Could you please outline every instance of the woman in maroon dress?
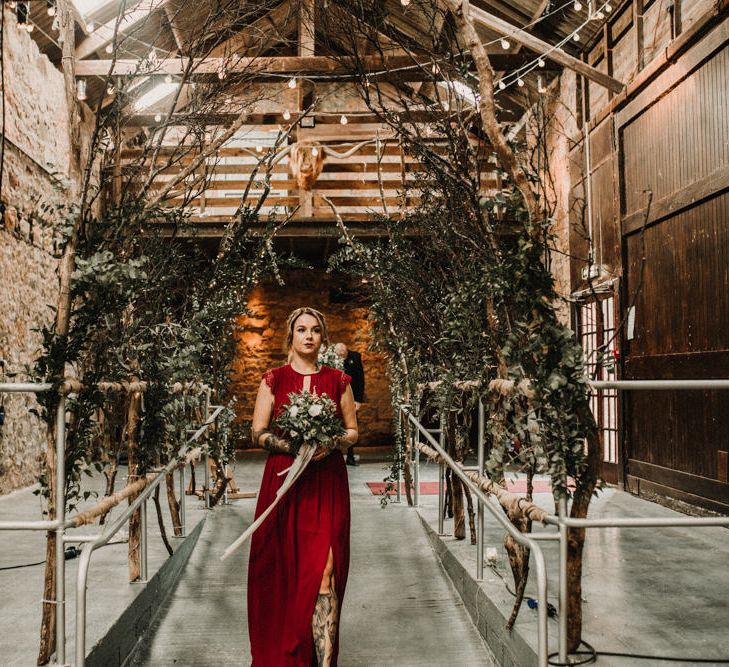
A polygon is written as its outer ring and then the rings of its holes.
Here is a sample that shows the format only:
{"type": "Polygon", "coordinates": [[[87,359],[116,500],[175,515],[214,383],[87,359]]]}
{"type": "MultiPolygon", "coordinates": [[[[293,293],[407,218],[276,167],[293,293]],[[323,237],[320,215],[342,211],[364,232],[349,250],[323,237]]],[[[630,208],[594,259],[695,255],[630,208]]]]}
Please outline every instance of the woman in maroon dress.
{"type": "Polygon", "coordinates": [[[312,308],[299,308],[289,315],[287,339],[289,364],[265,372],[258,392],[252,423],[253,441],[269,451],[256,508],[256,518],[272,503],[285,477],[285,471],[294,461],[283,434],[269,431],[270,424],[289,401],[288,393],[306,390],[327,395],[335,401],[346,431],[334,451],[320,445],[302,475],[252,537],[248,574],[248,618],[253,667],[286,667],[337,664],[339,615],[346,586],[349,562],[350,507],[347,469],[341,452],[356,442],[358,434],[350,377],[338,370],[317,364],[319,348],[328,342],[326,322],[322,314],[312,308]]]}

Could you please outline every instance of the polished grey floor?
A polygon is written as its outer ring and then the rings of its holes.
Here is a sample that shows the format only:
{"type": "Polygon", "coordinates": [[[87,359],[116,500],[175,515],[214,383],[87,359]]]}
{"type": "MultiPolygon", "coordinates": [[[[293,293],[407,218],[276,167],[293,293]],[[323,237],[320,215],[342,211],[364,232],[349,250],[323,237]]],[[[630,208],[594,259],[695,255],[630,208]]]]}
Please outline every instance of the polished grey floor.
{"type": "MultiPolygon", "coordinates": [[[[493,666],[490,654],[467,614],[462,602],[435,558],[416,514],[403,505],[392,504],[382,510],[378,499],[370,494],[364,482],[381,480],[385,473],[381,463],[366,463],[356,468],[349,468],[352,499],[351,561],[348,586],[342,615],[340,665],[346,667],[396,664],[402,666],[440,667],[444,665],[493,666]]],[[[240,500],[211,514],[181,581],[134,657],[133,664],[153,666],[182,665],[247,665],[250,661],[245,610],[247,547],[222,564],[219,558],[222,551],[251,522],[255,500],[240,500]]],[[[251,460],[238,466],[236,475],[241,486],[255,488],[262,472],[261,462],[251,460]]]]}

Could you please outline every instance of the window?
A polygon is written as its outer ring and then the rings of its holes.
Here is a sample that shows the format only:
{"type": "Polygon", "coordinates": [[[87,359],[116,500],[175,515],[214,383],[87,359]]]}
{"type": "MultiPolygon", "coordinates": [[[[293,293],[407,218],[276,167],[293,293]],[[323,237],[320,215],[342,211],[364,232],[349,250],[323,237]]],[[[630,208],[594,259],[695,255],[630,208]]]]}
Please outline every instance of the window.
{"type": "MultiPolygon", "coordinates": [[[[591,379],[607,381],[616,380],[617,352],[617,341],[615,325],[615,299],[611,292],[609,295],[600,295],[599,299],[580,302],[578,306],[578,335],[584,351],[586,372],[591,379]]],[[[617,389],[600,389],[592,392],[590,398],[591,409],[598,425],[602,447],[602,463],[616,464],[618,460],[618,446],[617,389]]]]}

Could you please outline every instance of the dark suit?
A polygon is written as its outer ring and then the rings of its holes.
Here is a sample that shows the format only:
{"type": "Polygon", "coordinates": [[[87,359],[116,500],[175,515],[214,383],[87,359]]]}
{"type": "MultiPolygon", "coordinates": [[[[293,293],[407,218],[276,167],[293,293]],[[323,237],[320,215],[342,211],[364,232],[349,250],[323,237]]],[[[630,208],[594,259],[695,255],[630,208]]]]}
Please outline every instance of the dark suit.
{"type": "Polygon", "coordinates": [[[349,350],[347,356],[344,361],[344,370],[352,379],[351,384],[354,400],[359,403],[364,402],[365,382],[363,365],[362,364],[361,354],[355,351],[349,350]]]}
{"type": "MultiPolygon", "coordinates": [[[[361,354],[352,350],[348,350],[348,354],[344,361],[344,372],[351,377],[351,386],[355,402],[360,403],[364,401],[365,384],[364,371],[361,358],[361,354]]],[[[354,458],[354,454],[353,445],[347,449],[347,465],[357,465],[354,458]]]]}

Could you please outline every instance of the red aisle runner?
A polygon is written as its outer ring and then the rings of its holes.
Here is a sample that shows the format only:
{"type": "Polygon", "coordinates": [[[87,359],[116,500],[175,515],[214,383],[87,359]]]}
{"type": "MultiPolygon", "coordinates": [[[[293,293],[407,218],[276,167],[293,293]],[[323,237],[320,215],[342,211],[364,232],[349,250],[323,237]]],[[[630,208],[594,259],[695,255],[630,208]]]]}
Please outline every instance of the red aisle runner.
{"type": "MultiPolygon", "coordinates": [[[[526,479],[512,480],[507,480],[507,490],[516,493],[526,493],[526,479]]],[[[421,495],[438,495],[438,482],[420,482],[420,491],[421,495]]],[[[551,493],[552,490],[550,481],[544,480],[536,480],[533,484],[533,489],[535,493],[551,493]]],[[[367,485],[373,495],[384,495],[387,484],[383,482],[366,482],[367,485]]],[[[401,483],[401,493],[405,492],[404,483],[401,483]]],[[[395,494],[395,488],[393,484],[391,494],[395,494]]]]}

